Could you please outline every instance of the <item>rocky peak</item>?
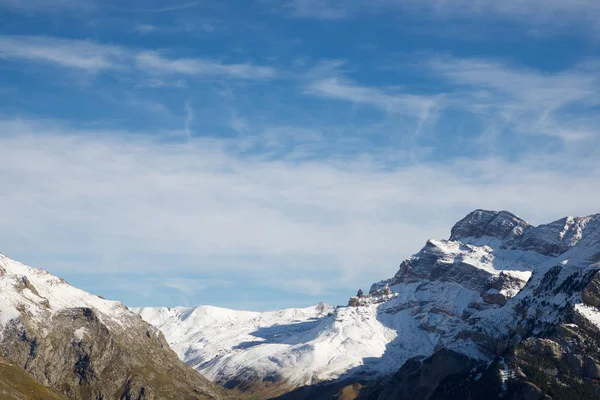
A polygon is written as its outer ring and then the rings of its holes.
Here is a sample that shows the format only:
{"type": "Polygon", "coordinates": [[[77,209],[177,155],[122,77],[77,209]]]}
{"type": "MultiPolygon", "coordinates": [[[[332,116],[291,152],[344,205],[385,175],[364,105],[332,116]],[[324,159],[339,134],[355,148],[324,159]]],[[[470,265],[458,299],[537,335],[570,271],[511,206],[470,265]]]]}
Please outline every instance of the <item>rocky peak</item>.
{"type": "Polygon", "coordinates": [[[491,211],[478,209],[468,214],[467,216],[456,223],[451,230],[450,240],[459,240],[465,238],[474,238],[487,237],[496,238],[502,240],[508,240],[520,237],[531,225],[524,220],[513,214],[507,211],[491,211]]]}
{"type": "Polygon", "coordinates": [[[351,307],[366,306],[368,305],[381,303],[389,300],[393,298],[394,294],[388,285],[386,284],[382,286],[377,288],[372,287],[368,295],[366,295],[360,288],[356,296],[351,297],[348,302],[348,306],[351,307]]]}

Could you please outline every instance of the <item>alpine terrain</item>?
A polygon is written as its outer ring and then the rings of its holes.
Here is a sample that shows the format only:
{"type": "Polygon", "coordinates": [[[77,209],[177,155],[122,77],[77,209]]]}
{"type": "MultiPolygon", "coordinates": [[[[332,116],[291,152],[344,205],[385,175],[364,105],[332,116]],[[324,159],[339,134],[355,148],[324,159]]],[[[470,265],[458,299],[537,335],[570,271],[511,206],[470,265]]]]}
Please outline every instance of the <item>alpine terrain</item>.
{"type": "MultiPolygon", "coordinates": [[[[344,306],[322,304],[312,307],[260,313],[236,311],[212,307],[141,308],[134,311],[160,330],[181,359],[214,382],[253,398],[426,399],[569,399],[600,398],[600,214],[587,217],[569,217],[536,227],[508,212],[476,210],[455,224],[448,239],[429,240],[420,251],[401,263],[394,277],[373,284],[367,294],[361,291],[344,306]]],[[[4,352],[43,380],[35,360],[45,359],[43,347],[35,343],[33,332],[23,336],[23,324],[35,326],[44,307],[37,299],[48,298],[46,292],[37,295],[28,285],[52,289],[52,285],[39,285],[35,282],[13,280],[14,296],[37,300],[32,310],[15,303],[12,313],[21,315],[21,324],[6,325],[15,351],[4,352]]],[[[74,343],[88,335],[110,315],[115,326],[106,322],[106,329],[118,330],[119,324],[139,323],[118,305],[86,297],[85,304],[96,304],[93,317],[86,317],[85,311],[52,311],[54,318],[78,318],[83,326],[69,333],[74,343]]],[[[64,302],[60,299],[49,298],[51,311],[64,302]]],[[[92,379],[93,375],[83,372],[70,378],[92,379]]],[[[47,348],[52,341],[36,339],[47,348]]],[[[154,331],[148,330],[151,338],[160,338],[154,331]]],[[[72,358],[76,356],[79,346],[74,344],[72,358]]],[[[41,330],[38,336],[53,337],[41,330]]],[[[3,313],[3,322],[12,316],[3,313]]]]}
{"type": "Polygon", "coordinates": [[[166,342],[161,332],[145,322],[119,302],[106,300],[70,286],[65,281],[39,269],[30,268],[0,254],[0,399],[103,399],[226,399],[225,391],[209,381],[179,360],[166,342]]]}

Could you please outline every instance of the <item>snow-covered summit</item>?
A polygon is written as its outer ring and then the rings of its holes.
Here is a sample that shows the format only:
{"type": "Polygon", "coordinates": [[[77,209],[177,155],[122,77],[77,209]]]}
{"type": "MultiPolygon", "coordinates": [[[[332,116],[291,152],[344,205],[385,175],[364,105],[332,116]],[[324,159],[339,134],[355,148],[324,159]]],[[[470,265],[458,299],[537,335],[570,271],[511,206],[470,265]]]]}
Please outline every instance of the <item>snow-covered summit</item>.
{"type": "Polygon", "coordinates": [[[27,315],[29,323],[45,326],[52,319],[53,315],[70,308],[81,307],[91,308],[97,311],[100,318],[104,319],[109,324],[127,325],[129,319],[135,318],[122,303],[103,299],[72,286],[62,279],[52,275],[41,269],[33,268],[12,260],[4,255],[0,254],[0,332],[12,321],[19,318],[23,315],[27,315]]]}
{"type": "MultiPolygon", "coordinates": [[[[410,358],[430,356],[440,349],[449,349],[479,360],[490,361],[512,341],[545,329],[561,320],[566,315],[565,304],[582,304],[581,290],[600,268],[600,214],[584,217],[569,217],[536,227],[507,211],[476,210],[455,224],[448,240],[429,240],[421,250],[401,263],[395,276],[374,284],[368,294],[351,298],[348,307],[295,309],[266,313],[235,312],[209,308],[181,309],[146,308],[137,310],[143,318],[160,328],[182,359],[214,381],[243,390],[272,385],[285,385],[288,389],[325,380],[351,378],[368,379],[392,373],[410,358]]],[[[596,312],[573,305],[572,310],[585,309],[588,316],[596,312]]]]}
{"type": "Polygon", "coordinates": [[[502,247],[524,250],[531,250],[544,255],[557,256],[577,245],[584,237],[592,241],[600,237],[600,214],[583,217],[566,217],[550,223],[534,226],[517,216],[507,211],[501,211],[475,210],[454,225],[451,230],[450,241],[459,241],[464,243],[479,244],[494,240],[499,241],[502,247]]]}

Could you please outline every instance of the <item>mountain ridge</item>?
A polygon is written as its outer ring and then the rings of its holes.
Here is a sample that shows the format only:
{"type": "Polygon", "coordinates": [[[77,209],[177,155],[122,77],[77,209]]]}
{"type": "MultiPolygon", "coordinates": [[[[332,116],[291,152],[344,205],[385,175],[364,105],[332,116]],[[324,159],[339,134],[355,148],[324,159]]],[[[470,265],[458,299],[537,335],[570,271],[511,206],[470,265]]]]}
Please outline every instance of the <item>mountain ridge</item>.
{"type": "Polygon", "coordinates": [[[13,372],[21,369],[20,379],[24,382],[36,381],[71,399],[156,399],[161,398],[184,399],[226,399],[226,393],[180,361],[167,344],[162,333],[145,322],[121,303],[103,299],[71,286],[62,279],[54,276],[43,270],[29,267],[0,254],[0,337],[1,357],[8,362],[3,364],[13,372]]]}
{"type": "MultiPolygon", "coordinates": [[[[373,284],[368,294],[350,298],[348,307],[334,307],[325,315],[259,324],[253,331],[245,328],[244,341],[233,341],[211,353],[205,350],[220,341],[224,331],[240,329],[239,325],[212,329],[208,335],[190,325],[183,328],[182,322],[173,316],[154,320],[155,326],[167,331],[166,336],[181,358],[218,383],[250,393],[256,388],[283,386],[282,392],[321,385],[325,382],[373,382],[393,374],[410,360],[426,360],[443,350],[460,357],[466,356],[476,364],[491,363],[505,352],[529,338],[541,337],[574,319],[573,315],[592,326],[600,326],[600,311],[592,304],[595,294],[583,296],[586,290],[595,293],[593,288],[600,265],[600,213],[584,217],[566,217],[550,223],[535,226],[507,211],[474,210],[452,227],[449,239],[429,240],[421,250],[401,263],[394,277],[373,284]],[[275,336],[264,335],[274,328],[280,329],[275,336]]],[[[144,308],[143,317],[149,320],[155,316],[151,308],[144,308]]]]}

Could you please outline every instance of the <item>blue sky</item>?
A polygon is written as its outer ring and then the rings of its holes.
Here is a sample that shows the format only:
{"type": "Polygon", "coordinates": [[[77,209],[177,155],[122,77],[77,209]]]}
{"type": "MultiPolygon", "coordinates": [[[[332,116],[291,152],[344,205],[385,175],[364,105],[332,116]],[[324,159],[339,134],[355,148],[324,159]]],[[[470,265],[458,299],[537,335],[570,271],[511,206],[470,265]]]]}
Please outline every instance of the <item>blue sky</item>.
{"type": "Polygon", "coordinates": [[[447,238],[451,225],[474,208],[509,209],[535,224],[566,216],[600,212],[600,165],[597,161],[600,148],[600,3],[594,0],[523,0],[487,1],[393,0],[205,2],[54,0],[0,0],[0,184],[0,251],[13,258],[61,276],[81,288],[134,306],[210,304],[233,308],[260,310],[309,305],[322,301],[343,305],[357,289],[393,275],[402,259],[419,250],[429,237],[447,238]]]}

